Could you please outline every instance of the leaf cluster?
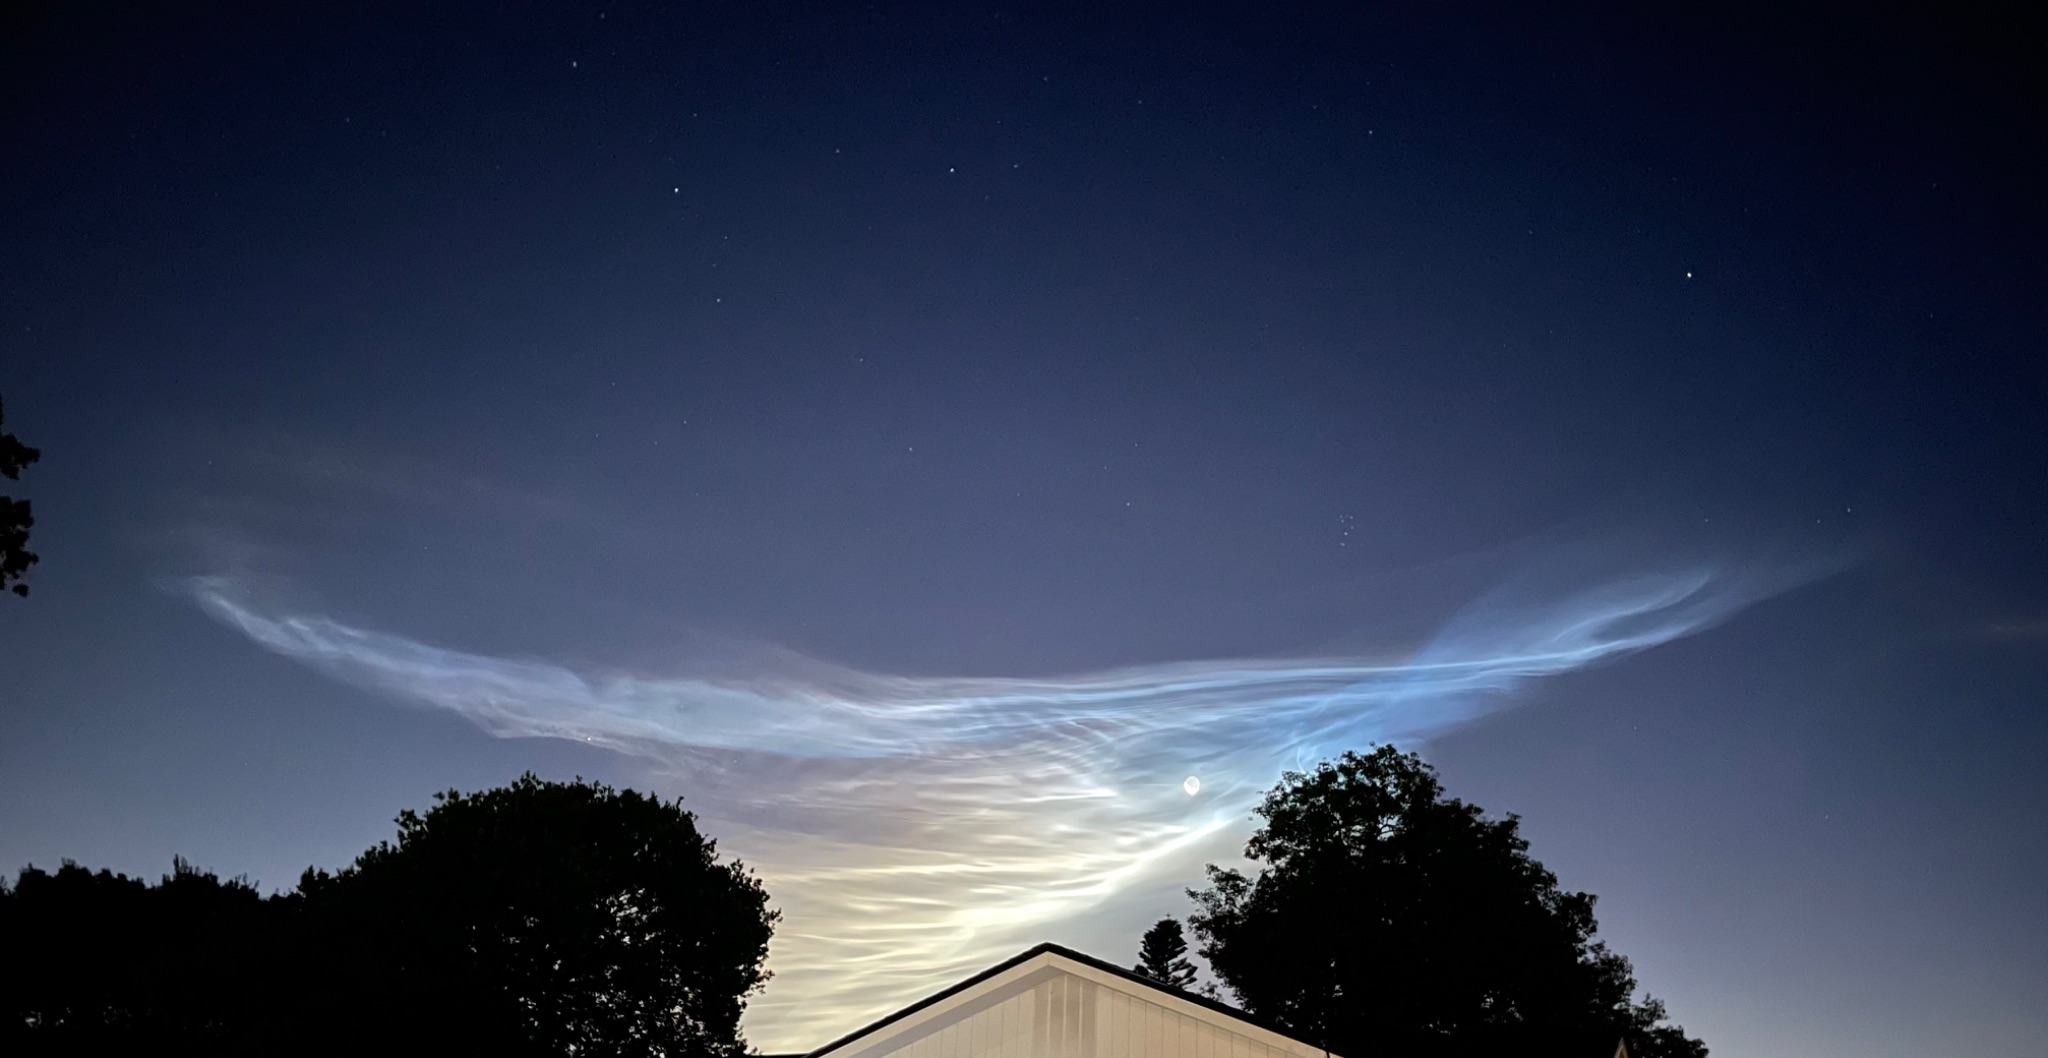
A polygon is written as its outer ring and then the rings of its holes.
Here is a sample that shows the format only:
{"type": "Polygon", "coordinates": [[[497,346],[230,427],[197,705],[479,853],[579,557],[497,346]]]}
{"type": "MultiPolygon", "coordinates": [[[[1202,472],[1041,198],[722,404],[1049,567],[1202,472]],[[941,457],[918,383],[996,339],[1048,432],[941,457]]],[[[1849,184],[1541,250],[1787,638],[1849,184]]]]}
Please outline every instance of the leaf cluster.
{"type": "Polygon", "coordinates": [[[1158,920],[1141,938],[1139,962],[1132,968],[1135,972],[1184,991],[1194,988],[1197,974],[1195,967],[1186,957],[1188,946],[1182,925],[1178,920],[1169,917],[1158,920]]]}
{"type": "MultiPolygon", "coordinates": [[[[34,523],[30,502],[0,494],[0,587],[22,596],[29,595],[29,586],[21,581],[27,570],[40,559],[27,548],[30,531],[34,523]]],[[[0,477],[18,481],[21,471],[40,459],[40,451],[21,442],[13,434],[0,431],[0,477]]],[[[4,409],[0,409],[0,422],[4,422],[4,409]]]]}
{"type": "Polygon", "coordinates": [[[265,990],[251,978],[256,969],[290,958],[283,941],[291,933],[295,910],[290,899],[265,899],[245,879],[222,880],[181,860],[156,884],[103,870],[95,873],[67,860],[54,872],[23,868],[11,889],[0,885],[0,1010],[0,1053],[85,1053],[147,1047],[172,1038],[227,1054],[250,1051],[265,1034],[265,990]]]}
{"type": "Polygon", "coordinates": [[[12,890],[0,889],[0,946],[9,952],[0,986],[0,1052],[30,1054],[116,1046],[176,1046],[216,1053],[474,1053],[734,1058],[745,1051],[738,1024],[747,999],[764,984],[767,944],[777,916],[757,879],[739,862],[723,862],[680,804],[591,783],[553,783],[527,775],[507,787],[470,794],[441,793],[428,811],[400,813],[397,834],[337,872],[307,870],[296,891],[265,898],[243,880],[222,881],[183,865],[157,885],[67,865],[53,875],[25,868],[12,890]]]}
{"type": "Polygon", "coordinates": [[[1530,856],[1516,817],[1490,818],[1477,807],[1445,795],[1435,771],[1417,757],[1381,746],[1365,755],[1348,753],[1307,773],[1288,773],[1256,810],[1263,823],[1245,847],[1255,873],[1210,866],[1207,888],[1189,891],[1199,909],[1190,919],[1204,958],[1245,1009],[1341,1054],[1414,1053],[1473,1055],[1517,1052],[1610,1054],[1621,1039],[1634,1055],[1704,1058],[1705,1047],[1662,1022],[1664,1007],[1652,999],[1637,1000],[1629,962],[1595,940],[1594,896],[1560,889],[1555,876],[1530,856]]]}

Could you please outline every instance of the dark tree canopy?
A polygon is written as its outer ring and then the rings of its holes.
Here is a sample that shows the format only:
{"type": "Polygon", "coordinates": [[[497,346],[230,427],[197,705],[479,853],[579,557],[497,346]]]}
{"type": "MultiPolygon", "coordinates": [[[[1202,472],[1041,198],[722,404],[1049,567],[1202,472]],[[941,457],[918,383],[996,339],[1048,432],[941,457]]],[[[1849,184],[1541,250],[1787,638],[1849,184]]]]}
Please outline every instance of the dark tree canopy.
{"type": "Polygon", "coordinates": [[[748,997],[764,983],[767,942],[776,918],[758,881],[738,863],[724,862],[679,804],[585,782],[552,783],[527,775],[508,787],[473,794],[445,793],[425,813],[403,812],[396,841],[377,845],[338,873],[308,870],[296,892],[264,898],[244,880],[222,881],[181,862],[158,885],[67,864],[54,874],[27,867],[0,898],[0,1054],[150,1053],[367,1055],[456,1054],[658,1056],[665,1058],[733,1058],[744,1051],[737,1024],[748,997]]]}
{"type": "Polygon", "coordinates": [[[1193,988],[1196,976],[1194,965],[1185,957],[1188,948],[1181,922],[1168,916],[1160,920],[1147,930],[1141,940],[1139,963],[1133,967],[1135,972],[1152,978],[1179,989],[1186,990],[1193,988]]]}
{"type": "Polygon", "coordinates": [[[1594,897],[1559,889],[1555,876],[1529,855],[1515,816],[1490,819],[1477,807],[1445,796],[1433,769],[1417,757],[1384,746],[1362,756],[1350,752],[1308,774],[1288,773],[1256,811],[1264,822],[1245,848],[1256,874],[1209,867],[1209,888],[1190,891],[1200,908],[1190,919],[1203,956],[1245,1009],[1349,1058],[1386,1054],[1479,1055],[1534,1053],[1606,1058],[1622,1040],[1635,1058],[1704,1058],[1706,1047],[1669,1024],[1658,1000],[1634,998],[1636,984],[1628,961],[1595,940],[1594,897]]]}
{"type": "MultiPolygon", "coordinates": [[[[33,525],[30,502],[0,494],[0,586],[22,596],[29,595],[29,586],[21,581],[30,566],[38,562],[38,556],[27,549],[30,530],[33,525]]],[[[0,430],[0,477],[17,481],[21,471],[39,459],[40,451],[22,443],[12,434],[0,430]]],[[[0,423],[4,423],[4,408],[0,408],[0,423]]]]}
{"type": "Polygon", "coordinates": [[[461,1051],[713,1058],[743,1053],[738,1026],[747,998],[764,983],[767,946],[776,917],[759,882],[738,863],[722,863],[681,805],[597,784],[544,782],[529,774],[507,787],[474,794],[443,793],[426,813],[402,812],[397,839],[369,850],[337,875],[309,872],[301,887],[344,974],[325,995],[342,1000],[337,1016],[374,1011],[369,1038],[400,1038],[461,1051]]]}
{"type": "Polygon", "coordinates": [[[286,957],[295,904],[291,897],[265,899],[244,879],[224,880],[180,861],[156,885],[103,870],[95,873],[68,861],[53,873],[25,867],[12,887],[0,888],[0,1054],[144,1052],[174,1042],[196,1051],[248,1054],[259,1049],[271,1007],[263,973],[286,957]]]}

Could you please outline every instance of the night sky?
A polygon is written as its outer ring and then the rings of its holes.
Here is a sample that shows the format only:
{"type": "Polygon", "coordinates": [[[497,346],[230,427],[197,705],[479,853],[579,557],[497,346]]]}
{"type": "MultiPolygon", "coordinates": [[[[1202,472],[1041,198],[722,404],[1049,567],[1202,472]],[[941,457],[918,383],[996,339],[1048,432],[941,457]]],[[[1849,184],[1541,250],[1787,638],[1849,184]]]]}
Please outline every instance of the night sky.
{"type": "Polygon", "coordinates": [[[6,491],[35,503],[33,595],[0,598],[0,868],[75,860],[154,877],[176,856],[277,889],[390,835],[397,810],[536,770],[681,794],[786,912],[747,1035],[765,1050],[805,1049],[1041,939],[1129,963],[1140,932],[1250,832],[1249,806],[1282,770],[1379,739],[1422,750],[1454,794],[1522,818],[1536,857],[1599,901],[1603,935],[1717,1055],[2027,1054],[2048,1030],[2048,268],[2039,27],[1888,17],[1671,16],[1222,8],[561,4],[128,7],[38,4],[0,23],[0,384],[6,427],[45,456],[6,491]]]}

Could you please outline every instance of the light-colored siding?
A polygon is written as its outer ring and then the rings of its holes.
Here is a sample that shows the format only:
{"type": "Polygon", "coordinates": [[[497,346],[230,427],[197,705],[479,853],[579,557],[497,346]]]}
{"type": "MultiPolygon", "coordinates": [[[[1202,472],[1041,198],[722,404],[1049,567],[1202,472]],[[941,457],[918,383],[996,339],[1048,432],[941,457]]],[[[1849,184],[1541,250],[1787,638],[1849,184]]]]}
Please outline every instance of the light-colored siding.
{"type": "Polygon", "coordinates": [[[1010,995],[996,995],[977,1007],[968,1008],[923,1029],[872,1047],[848,1047],[849,1058],[1296,1058],[1300,1055],[1170,1008],[1165,1004],[1063,972],[1047,975],[1010,995]]]}

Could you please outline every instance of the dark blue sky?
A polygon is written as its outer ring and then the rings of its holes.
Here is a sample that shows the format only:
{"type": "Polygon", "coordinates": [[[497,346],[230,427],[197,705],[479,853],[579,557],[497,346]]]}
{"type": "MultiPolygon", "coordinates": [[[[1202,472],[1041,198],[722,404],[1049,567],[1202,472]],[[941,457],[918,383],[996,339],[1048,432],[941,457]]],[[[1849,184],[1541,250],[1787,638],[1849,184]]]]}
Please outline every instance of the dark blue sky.
{"type": "MultiPolygon", "coordinates": [[[[0,867],[61,859],[155,873],[175,854],[274,886],[353,855],[436,789],[578,773],[695,797],[712,780],[679,759],[487,733],[407,686],[337,681],[195,607],[195,576],[268,615],[310,615],[468,657],[649,678],[685,676],[779,647],[837,666],[903,676],[1049,677],[1186,660],[1412,653],[1493,584],[1695,570],[1772,582],[1686,634],[1514,686],[1483,719],[1442,724],[1424,748],[1456,794],[1522,816],[1538,857],[1601,900],[1603,931],[1687,1028],[1727,1055],[2018,1053],[2048,1035],[2048,777],[2048,355],[2043,354],[2043,91],[2019,26],[1881,18],[1443,11],[1320,15],[1269,8],[1059,11],[960,5],[618,5],[163,11],[88,4],[11,18],[0,38],[0,386],[8,428],[46,453],[16,488],[36,504],[34,595],[0,607],[0,867]]],[[[1074,939],[1113,960],[1136,942],[1106,927],[1074,939]]]]}

